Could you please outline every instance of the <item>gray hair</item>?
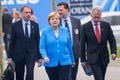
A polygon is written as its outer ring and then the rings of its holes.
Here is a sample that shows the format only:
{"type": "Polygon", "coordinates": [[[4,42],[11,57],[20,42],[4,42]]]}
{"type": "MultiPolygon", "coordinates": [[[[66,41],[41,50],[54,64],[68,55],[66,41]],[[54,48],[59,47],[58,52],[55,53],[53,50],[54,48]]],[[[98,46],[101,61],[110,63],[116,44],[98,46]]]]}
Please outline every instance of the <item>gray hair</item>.
{"type": "Polygon", "coordinates": [[[96,6],[92,8],[91,13],[91,14],[95,11],[102,13],[102,8],[100,6],[96,6]]]}

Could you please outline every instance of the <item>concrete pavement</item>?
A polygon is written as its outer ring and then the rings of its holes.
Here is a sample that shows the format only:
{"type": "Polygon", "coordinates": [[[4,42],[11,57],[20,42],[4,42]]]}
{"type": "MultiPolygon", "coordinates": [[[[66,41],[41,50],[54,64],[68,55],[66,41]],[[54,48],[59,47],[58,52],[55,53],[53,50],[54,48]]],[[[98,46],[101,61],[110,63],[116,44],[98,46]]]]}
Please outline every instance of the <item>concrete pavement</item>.
{"type": "MultiPolygon", "coordinates": [[[[106,75],[106,79],[104,80],[120,80],[120,59],[117,59],[114,61],[111,60],[108,66],[106,75]]],[[[47,75],[43,66],[39,68],[38,67],[36,62],[34,72],[34,80],[49,80],[47,75]]],[[[79,66],[78,75],[77,76],[77,80],[94,80],[93,76],[89,76],[85,75],[85,74],[80,64],[79,66]]],[[[6,64],[7,64],[6,58],[5,51],[3,52],[4,60],[4,68],[6,68],[6,64]]]]}
{"type": "MultiPolygon", "coordinates": [[[[104,80],[120,80],[120,59],[116,59],[115,61],[111,61],[108,66],[106,75],[106,79],[104,80]]],[[[36,63],[35,70],[35,80],[49,80],[46,73],[44,69],[44,67],[43,67],[38,68],[37,65],[36,63]]],[[[93,76],[89,76],[85,75],[85,74],[80,64],[79,66],[78,75],[77,76],[77,80],[94,80],[93,76]]]]}

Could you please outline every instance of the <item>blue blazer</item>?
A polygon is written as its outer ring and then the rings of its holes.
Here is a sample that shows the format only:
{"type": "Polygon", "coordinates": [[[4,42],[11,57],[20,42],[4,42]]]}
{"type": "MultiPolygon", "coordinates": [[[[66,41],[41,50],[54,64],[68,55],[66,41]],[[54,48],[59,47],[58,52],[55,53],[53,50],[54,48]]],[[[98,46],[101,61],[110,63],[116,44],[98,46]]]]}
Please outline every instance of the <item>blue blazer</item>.
{"type": "Polygon", "coordinates": [[[43,30],[41,35],[40,44],[40,52],[42,56],[42,58],[48,57],[50,60],[50,61],[51,62],[47,63],[44,62],[44,66],[49,67],[53,67],[58,66],[58,63],[63,66],[64,65],[71,65],[72,63],[73,61],[74,63],[74,57],[72,48],[72,44],[69,36],[68,29],[64,27],[61,27],[60,25],[59,30],[58,37],[56,37],[56,35],[54,33],[53,29],[50,27],[43,30]]]}

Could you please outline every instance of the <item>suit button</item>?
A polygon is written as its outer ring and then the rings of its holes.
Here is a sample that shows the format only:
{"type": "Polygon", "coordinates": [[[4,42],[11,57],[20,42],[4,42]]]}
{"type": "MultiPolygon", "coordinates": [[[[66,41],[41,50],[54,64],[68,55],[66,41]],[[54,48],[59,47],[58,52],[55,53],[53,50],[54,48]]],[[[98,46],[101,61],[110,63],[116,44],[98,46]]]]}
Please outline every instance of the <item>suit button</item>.
{"type": "Polygon", "coordinates": [[[57,50],[57,52],[60,52],[60,50],[57,50]]]}

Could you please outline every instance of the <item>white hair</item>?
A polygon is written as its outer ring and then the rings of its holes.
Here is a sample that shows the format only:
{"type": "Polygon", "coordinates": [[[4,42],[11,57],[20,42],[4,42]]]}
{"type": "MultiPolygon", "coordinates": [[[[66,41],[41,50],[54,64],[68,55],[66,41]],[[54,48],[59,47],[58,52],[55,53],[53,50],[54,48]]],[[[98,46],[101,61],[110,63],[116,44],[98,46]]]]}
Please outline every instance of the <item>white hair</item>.
{"type": "Polygon", "coordinates": [[[96,6],[92,8],[91,13],[91,14],[95,11],[102,13],[102,8],[100,6],[96,6]]]}

